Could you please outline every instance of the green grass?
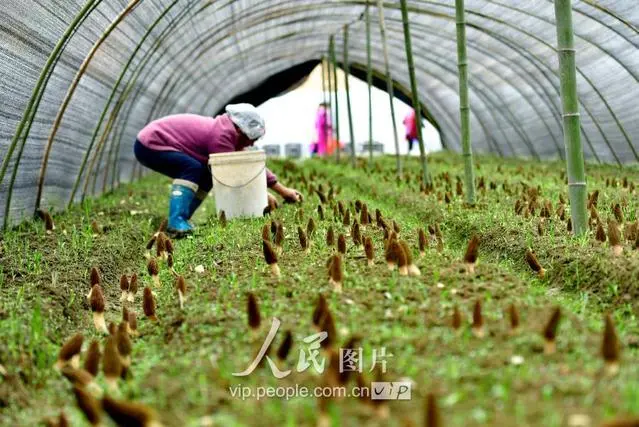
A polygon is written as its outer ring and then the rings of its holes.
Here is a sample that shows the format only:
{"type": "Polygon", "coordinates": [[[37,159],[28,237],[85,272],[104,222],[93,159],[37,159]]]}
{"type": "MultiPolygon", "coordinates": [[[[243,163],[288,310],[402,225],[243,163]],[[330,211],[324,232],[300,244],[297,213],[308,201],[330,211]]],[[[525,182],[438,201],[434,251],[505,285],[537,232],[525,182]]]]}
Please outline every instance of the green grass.
{"type": "MultiPolygon", "coordinates": [[[[157,409],[166,425],[200,425],[205,417],[220,425],[315,425],[318,405],[313,398],[243,400],[231,397],[229,386],[313,386],[321,383],[320,375],[294,370],[302,338],[312,334],[311,315],[319,291],[326,293],[342,343],[354,334],[361,336],[367,372],[373,351],[384,347],[389,354],[387,380],[411,379],[414,383],[412,401],[391,402],[389,421],[378,420],[372,407],[353,399],[337,401],[329,410],[335,425],[401,425],[405,420],[421,423],[424,394],[435,391],[447,425],[566,425],[569,415],[587,414],[594,424],[613,415],[639,414],[639,387],[637,306],[639,267],[636,252],[627,244],[623,256],[613,260],[608,246],[597,244],[592,236],[575,240],[556,217],[547,223],[545,236],[537,235],[538,217],[525,218],[514,213],[514,203],[521,193],[521,182],[542,188],[541,200],[550,199],[555,208],[560,194],[566,195],[559,164],[480,158],[478,175],[499,185],[497,191],[478,192],[479,205],[469,210],[458,196],[449,204],[419,193],[417,161],[407,163],[408,177],[397,184],[393,176],[393,158],[382,158],[376,171],[319,161],[306,162],[295,169],[281,162],[272,165],[285,182],[305,192],[304,221],[296,221],[297,207],[285,205],[273,215],[284,222],[287,236],[280,261],[282,280],[272,280],[262,258],[260,231],[265,219],[232,221],[223,229],[215,217],[213,200],[207,201],[195,218],[198,228],[196,236],[176,242],[175,269],[186,278],[189,288],[185,311],[179,309],[171,275],[162,265],[160,277],[163,287],[156,289],[159,323],[147,322],[142,313],[140,291],[135,304],[141,336],[135,339],[131,380],[120,383],[120,397],[142,402],[157,409]],[[343,294],[331,293],[324,265],[332,250],[323,243],[326,230],[332,223],[337,233],[349,231],[326,208],[327,220],[317,220],[318,199],[300,182],[300,170],[314,186],[330,183],[341,190],[336,199],[348,202],[359,199],[401,225],[400,237],[416,248],[417,229],[439,222],[446,242],[442,254],[432,244],[424,258],[416,259],[423,276],[406,278],[388,270],[383,260],[382,232],[371,225],[363,231],[375,240],[376,265],[369,270],[360,250],[348,243],[343,294]],[[263,339],[253,341],[246,325],[246,292],[253,291],[259,299],[265,336],[273,316],[283,322],[274,345],[280,343],[285,329],[291,330],[296,344],[286,366],[294,373],[277,381],[266,366],[241,380],[231,375],[246,368],[263,339]],[[624,345],[621,375],[613,378],[602,377],[599,352],[603,313],[611,312],[624,345]],[[458,336],[449,326],[453,306],[460,306],[468,323],[475,300],[482,299],[489,335],[480,341],[467,328],[458,336]],[[564,310],[556,356],[543,356],[540,331],[552,307],[558,305],[564,310]],[[460,271],[464,249],[473,232],[481,235],[480,259],[475,276],[460,271]],[[297,241],[297,225],[303,225],[313,215],[318,225],[309,256],[303,256],[297,241]],[[508,336],[504,311],[512,301],[520,308],[524,330],[517,337],[508,336]],[[531,246],[548,272],[545,280],[535,278],[524,261],[524,249],[531,246]],[[514,354],[525,358],[522,366],[509,363],[514,354]],[[511,187],[510,195],[501,188],[505,181],[511,187]],[[203,275],[194,271],[199,264],[205,267],[203,275]]],[[[0,363],[9,374],[0,377],[0,424],[32,425],[63,408],[75,426],[84,423],[65,379],[52,369],[60,345],[73,333],[82,332],[87,342],[96,337],[86,296],[90,266],[101,266],[108,305],[107,322],[120,320],[119,275],[138,272],[142,286],[150,285],[143,247],[165,214],[168,180],[152,176],[55,217],[57,229],[53,235],[44,234],[42,223],[27,223],[3,235],[0,264],[0,334],[7,339],[0,343],[0,363]],[[90,225],[93,219],[112,228],[106,234],[93,236],[90,225]]],[[[626,221],[636,220],[636,194],[621,186],[605,187],[606,178],[621,178],[618,168],[590,167],[590,188],[600,188],[599,213],[603,220],[611,216],[610,204],[624,201],[626,221]]],[[[440,174],[450,173],[453,195],[455,178],[463,170],[460,156],[441,154],[430,158],[439,192],[447,186],[440,174]]],[[[639,182],[636,169],[622,171],[633,182],[639,182]]]]}

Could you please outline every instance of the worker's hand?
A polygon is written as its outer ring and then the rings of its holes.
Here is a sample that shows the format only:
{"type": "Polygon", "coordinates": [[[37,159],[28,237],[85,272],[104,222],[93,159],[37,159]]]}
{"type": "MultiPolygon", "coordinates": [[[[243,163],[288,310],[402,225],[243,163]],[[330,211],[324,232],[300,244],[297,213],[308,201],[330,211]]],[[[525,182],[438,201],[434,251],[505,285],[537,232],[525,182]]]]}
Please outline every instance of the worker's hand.
{"type": "Polygon", "coordinates": [[[297,203],[303,201],[303,197],[301,193],[294,189],[289,188],[285,188],[281,191],[281,195],[287,203],[297,203]]]}
{"type": "Polygon", "coordinates": [[[286,187],[279,182],[277,182],[270,188],[284,198],[285,203],[297,203],[303,201],[303,196],[297,190],[286,187]]]}

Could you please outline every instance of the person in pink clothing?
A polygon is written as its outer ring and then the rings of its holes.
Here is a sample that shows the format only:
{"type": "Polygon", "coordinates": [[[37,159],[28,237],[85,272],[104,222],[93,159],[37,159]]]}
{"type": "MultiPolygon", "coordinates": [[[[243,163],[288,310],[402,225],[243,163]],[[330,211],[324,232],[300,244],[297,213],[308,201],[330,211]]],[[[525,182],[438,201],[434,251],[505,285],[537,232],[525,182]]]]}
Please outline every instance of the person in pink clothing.
{"type": "Polygon", "coordinates": [[[414,144],[417,140],[418,142],[417,123],[415,109],[411,109],[408,114],[404,117],[403,123],[406,129],[405,136],[408,143],[408,153],[411,152],[414,144]]]}
{"type": "Polygon", "coordinates": [[[332,126],[329,107],[326,103],[321,103],[318,108],[316,115],[315,125],[316,131],[316,141],[313,145],[312,153],[322,157],[327,154],[328,150],[329,139],[332,133],[332,126]]]}
{"type": "MultiPolygon", "coordinates": [[[[265,134],[264,120],[250,103],[226,106],[226,113],[215,117],[202,116],[193,114],[178,114],[161,118],[150,123],[139,132],[134,147],[135,156],[140,163],[153,170],[173,178],[169,210],[168,231],[178,237],[192,232],[192,226],[188,221],[212,189],[212,177],[208,167],[209,154],[240,151],[252,145],[265,134]]],[[[301,200],[301,194],[295,190],[282,185],[271,171],[267,169],[267,186],[278,193],[287,201],[296,202],[301,200]]],[[[268,195],[271,203],[272,196],[268,195]]]]}

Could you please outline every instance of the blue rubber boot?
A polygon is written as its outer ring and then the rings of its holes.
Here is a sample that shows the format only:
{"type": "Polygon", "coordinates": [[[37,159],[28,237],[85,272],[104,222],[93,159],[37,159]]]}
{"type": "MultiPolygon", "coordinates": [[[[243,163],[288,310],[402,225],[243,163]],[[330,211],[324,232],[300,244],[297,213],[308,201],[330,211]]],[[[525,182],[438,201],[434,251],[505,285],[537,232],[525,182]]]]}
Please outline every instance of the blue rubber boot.
{"type": "Polygon", "coordinates": [[[195,198],[195,191],[187,186],[177,184],[173,184],[171,190],[168,223],[167,231],[177,237],[180,237],[191,233],[193,230],[192,226],[188,223],[189,211],[191,204],[195,198]]]}

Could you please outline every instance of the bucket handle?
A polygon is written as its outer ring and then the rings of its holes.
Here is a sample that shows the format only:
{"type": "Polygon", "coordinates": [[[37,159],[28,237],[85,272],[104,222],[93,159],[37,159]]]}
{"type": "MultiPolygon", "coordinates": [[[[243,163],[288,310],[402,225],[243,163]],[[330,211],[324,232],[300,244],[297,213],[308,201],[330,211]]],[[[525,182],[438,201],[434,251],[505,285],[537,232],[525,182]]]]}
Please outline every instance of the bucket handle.
{"type": "MultiPolygon", "coordinates": [[[[261,174],[266,168],[266,166],[265,166],[261,169],[260,169],[256,175],[245,183],[241,185],[237,185],[237,186],[230,185],[220,180],[215,177],[215,181],[216,180],[220,183],[226,187],[233,188],[240,188],[245,186],[249,184],[259,177],[261,174]]],[[[212,169],[211,167],[211,172],[213,175],[212,169]]]]}

